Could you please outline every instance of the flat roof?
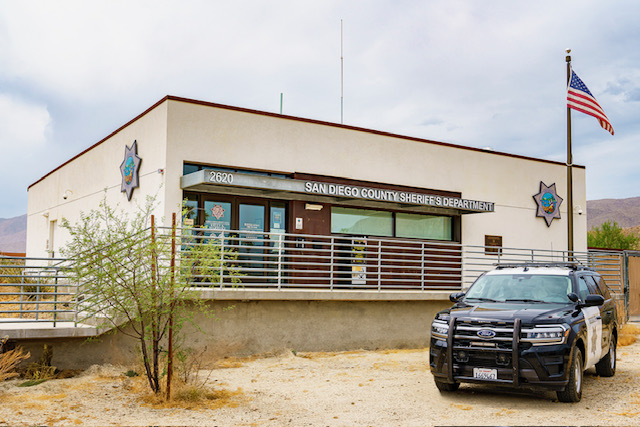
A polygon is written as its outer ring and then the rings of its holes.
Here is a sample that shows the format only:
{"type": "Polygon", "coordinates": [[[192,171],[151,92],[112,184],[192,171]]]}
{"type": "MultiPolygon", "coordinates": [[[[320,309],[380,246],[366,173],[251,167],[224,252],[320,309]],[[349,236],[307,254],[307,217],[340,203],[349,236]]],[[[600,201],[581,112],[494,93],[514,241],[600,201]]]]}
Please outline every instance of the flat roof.
{"type": "MultiPolygon", "coordinates": [[[[151,111],[166,101],[173,101],[229,110],[283,119],[339,128],[394,138],[437,145],[489,154],[564,166],[567,165],[565,163],[526,156],[472,147],[402,135],[371,129],[348,125],[269,112],[215,103],[167,95],[140,114],[120,127],[104,138],[68,160],[52,170],[30,185],[29,184],[28,189],[40,182],[53,173],[104,142],[144,116],[151,111]]],[[[583,165],[572,165],[577,168],[585,168],[583,165]]]]}

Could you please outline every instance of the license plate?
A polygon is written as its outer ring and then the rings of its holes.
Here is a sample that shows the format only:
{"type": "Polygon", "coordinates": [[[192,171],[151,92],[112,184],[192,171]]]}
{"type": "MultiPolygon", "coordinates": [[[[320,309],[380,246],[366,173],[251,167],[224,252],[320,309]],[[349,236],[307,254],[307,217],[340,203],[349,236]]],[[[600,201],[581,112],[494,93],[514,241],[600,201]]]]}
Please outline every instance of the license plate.
{"type": "Polygon", "coordinates": [[[475,379],[488,380],[497,380],[497,369],[478,368],[474,368],[473,371],[474,377],[475,379]]]}

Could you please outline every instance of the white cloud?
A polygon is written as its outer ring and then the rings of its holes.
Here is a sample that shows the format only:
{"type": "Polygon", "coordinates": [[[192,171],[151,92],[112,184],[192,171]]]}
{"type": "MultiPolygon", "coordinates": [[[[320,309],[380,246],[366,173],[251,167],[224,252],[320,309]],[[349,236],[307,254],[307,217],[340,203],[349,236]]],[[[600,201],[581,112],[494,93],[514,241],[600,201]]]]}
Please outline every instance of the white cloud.
{"type": "MultiPolygon", "coordinates": [[[[640,131],[637,81],[640,74],[640,27],[636,22],[640,7],[636,0],[617,0],[613,4],[599,0],[537,1],[494,0],[490,2],[437,0],[422,2],[407,0],[300,1],[296,0],[240,0],[229,2],[201,0],[56,0],[0,1],[0,88],[15,102],[32,108],[28,126],[13,119],[1,136],[12,132],[12,140],[41,141],[49,134],[51,145],[31,152],[30,176],[15,170],[23,180],[13,192],[22,194],[35,173],[38,177],[100,139],[167,94],[269,111],[279,111],[280,93],[284,93],[284,114],[340,122],[340,19],[344,20],[344,123],[389,132],[563,161],[566,128],[564,48],[571,47],[576,70],[608,113],[616,131],[615,141],[631,145],[640,131]],[[46,132],[54,120],[55,129],[46,132]]],[[[601,152],[585,138],[600,138],[600,127],[576,119],[575,146],[590,147],[584,151],[576,147],[575,160],[589,170],[605,167],[592,152],[601,152]]],[[[640,187],[631,167],[616,168],[614,159],[625,149],[604,154],[612,177],[629,193],[640,187]]],[[[608,180],[606,170],[598,176],[608,180]]]]}
{"type": "Polygon", "coordinates": [[[8,164],[15,162],[15,159],[8,159],[5,154],[9,153],[14,154],[27,152],[42,146],[46,142],[47,136],[50,130],[51,118],[46,107],[28,102],[25,100],[5,94],[0,93],[0,146],[4,155],[2,156],[8,164]]]}

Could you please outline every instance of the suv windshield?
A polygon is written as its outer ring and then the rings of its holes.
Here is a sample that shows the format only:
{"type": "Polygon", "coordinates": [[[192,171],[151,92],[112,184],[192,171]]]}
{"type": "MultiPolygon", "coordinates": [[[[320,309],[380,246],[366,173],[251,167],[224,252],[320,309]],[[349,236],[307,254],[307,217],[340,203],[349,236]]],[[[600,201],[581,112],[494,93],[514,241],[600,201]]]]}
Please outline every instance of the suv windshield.
{"type": "Polygon", "coordinates": [[[486,275],[481,277],[474,283],[466,294],[464,299],[469,301],[524,302],[565,303],[570,302],[567,296],[572,290],[570,278],[566,276],[525,274],[501,274],[499,275],[486,275]]]}

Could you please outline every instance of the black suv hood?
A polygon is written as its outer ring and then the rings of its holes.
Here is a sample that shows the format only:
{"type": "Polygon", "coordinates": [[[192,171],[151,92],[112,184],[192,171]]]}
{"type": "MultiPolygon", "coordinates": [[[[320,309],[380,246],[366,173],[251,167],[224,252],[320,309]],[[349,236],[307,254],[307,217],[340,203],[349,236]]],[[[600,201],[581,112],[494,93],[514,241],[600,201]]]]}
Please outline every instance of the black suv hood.
{"type": "Polygon", "coordinates": [[[485,303],[470,305],[462,303],[458,303],[444,313],[448,311],[450,315],[460,319],[470,320],[474,319],[478,320],[509,321],[519,318],[524,323],[530,324],[539,323],[552,323],[561,321],[563,317],[571,313],[575,307],[571,304],[539,304],[533,303],[529,304],[511,303],[485,303]]]}

